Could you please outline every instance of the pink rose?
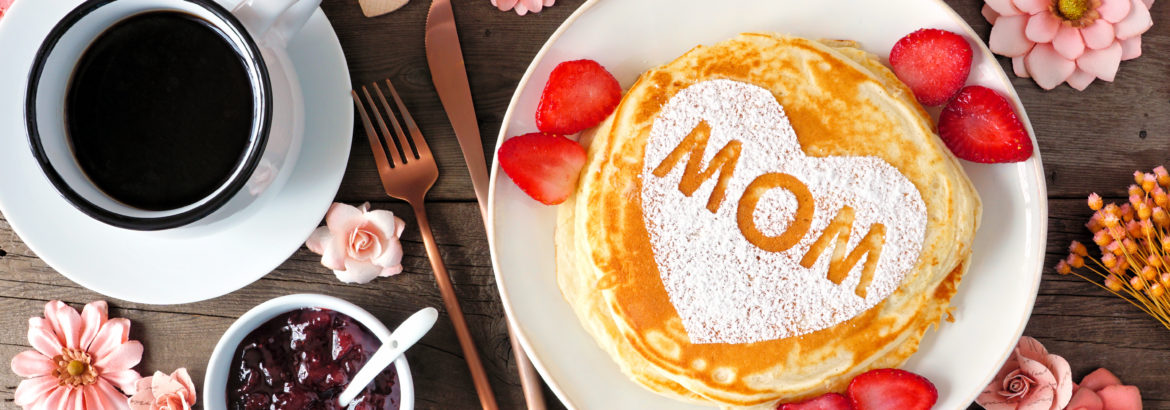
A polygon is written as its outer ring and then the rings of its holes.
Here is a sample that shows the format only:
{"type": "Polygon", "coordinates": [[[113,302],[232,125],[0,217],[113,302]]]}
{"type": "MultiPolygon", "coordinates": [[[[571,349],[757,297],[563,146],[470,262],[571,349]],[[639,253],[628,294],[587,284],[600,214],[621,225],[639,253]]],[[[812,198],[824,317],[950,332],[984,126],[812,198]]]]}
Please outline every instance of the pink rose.
{"type": "Polygon", "coordinates": [[[1080,385],[1076,390],[1067,406],[1068,410],[1142,410],[1141,396],[1137,387],[1122,385],[1120,380],[1108,370],[1100,368],[1084,377],[1080,385]]]}
{"type": "Polygon", "coordinates": [[[976,399],[978,404],[989,410],[1033,409],[1040,410],[1061,410],[1070,402],[1075,384],[1072,382],[1070,366],[1062,357],[1048,353],[1041,343],[1031,337],[1023,336],[1019,341],[1015,350],[992,381],[976,399]]]}
{"type": "Polygon", "coordinates": [[[529,12],[538,13],[545,7],[549,7],[553,5],[556,0],[491,0],[491,4],[496,7],[501,11],[513,10],[519,15],[523,16],[529,12]]]}
{"type": "Polygon", "coordinates": [[[130,410],[190,410],[196,401],[196,391],[194,385],[185,368],[179,368],[169,375],[156,371],[153,376],[140,379],[136,384],[138,393],[129,398],[130,410]]]}
{"type": "Polygon", "coordinates": [[[322,255],[322,264],[332,269],[340,281],[348,283],[366,283],[379,276],[385,277],[400,273],[402,269],[401,263],[403,252],[399,239],[405,227],[405,222],[388,210],[369,210],[369,202],[357,207],[335,202],[326,215],[326,225],[315,230],[305,244],[312,251],[322,255]]]}

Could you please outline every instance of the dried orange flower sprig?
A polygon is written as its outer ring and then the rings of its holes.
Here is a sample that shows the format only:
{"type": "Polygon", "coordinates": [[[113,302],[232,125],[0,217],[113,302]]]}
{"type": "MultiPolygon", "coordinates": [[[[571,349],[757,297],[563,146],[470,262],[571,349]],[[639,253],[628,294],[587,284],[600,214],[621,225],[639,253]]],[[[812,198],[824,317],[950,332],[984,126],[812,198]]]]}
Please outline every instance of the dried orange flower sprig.
{"type": "Polygon", "coordinates": [[[1165,167],[1159,166],[1150,173],[1134,172],[1134,184],[1128,188],[1129,200],[1120,206],[1114,203],[1104,204],[1102,198],[1095,192],[1088,197],[1088,206],[1095,211],[1086,226],[1093,234],[1093,241],[1101,250],[1100,260],[1089,255],[1086,246],[1078,241],[1071,242],[1069,256],[1057,263],[1056,270],[1061,275],[1072,274],[1099,286],[1131,303],[1170,329],[1170,294],[1166,291],[1170,286],[1170,215],[1170,194],[1170,176],[1165,167]],[[1074,270],[1083,268],[1093,272],[1100,280],[1091,279],[1074,270]]]}

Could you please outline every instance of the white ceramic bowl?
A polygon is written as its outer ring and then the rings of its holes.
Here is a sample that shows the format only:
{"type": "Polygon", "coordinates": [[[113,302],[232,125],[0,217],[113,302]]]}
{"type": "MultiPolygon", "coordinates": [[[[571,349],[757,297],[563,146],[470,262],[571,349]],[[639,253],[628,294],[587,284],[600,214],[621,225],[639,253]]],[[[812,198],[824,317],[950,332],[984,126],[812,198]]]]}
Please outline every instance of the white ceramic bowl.
{"type": "MultiPolygon", "coordinates": [[[[242,340],[251,332],[274,317],[293,310],[304,308],[320,308],[332,310],[350,316],[363,325],[379,339],[383,341],[388,340],[391,332],[382,322],[367,311],[347,301],[334,297],[316,294],[294,294],[269,300],[251,309],[234,322],[222,336],[214,349],[208,364],[203,386],[203,398],[204,408],[211,410],[227,409],[226,391],[233,355],[242,340]]],[[[412,376],[406,359],[403,355],[394,362],[400,386],[400,409],[409,410],[414,409],[414,393],[412,376]]]]}

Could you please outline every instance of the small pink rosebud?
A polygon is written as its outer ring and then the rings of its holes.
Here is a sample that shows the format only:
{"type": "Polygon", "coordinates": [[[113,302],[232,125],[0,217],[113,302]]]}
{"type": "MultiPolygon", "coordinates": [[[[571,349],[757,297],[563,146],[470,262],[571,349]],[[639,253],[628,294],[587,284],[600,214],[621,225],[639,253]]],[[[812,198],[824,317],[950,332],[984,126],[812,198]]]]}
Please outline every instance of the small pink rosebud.
{"type": "Polygon", "coordinates": [[[1002,368],[976,399],[976,402],[988,410],[1012,410],[1025,408],[1048,410],[1060,410],[1070,403],[1075,385],[1072,380],[1071,368],[1066,360],[1060,356],[1049,353],[1039,341],[1024,335],[1002,368]]]}
{"type": "Polygon", "coordinates": [[[545,7],[551,7],[555,2],[555,0],[491,0],[491,4],[496,7],[501,11],[514,10],[518,15],[523,16],[529,12],[538,13],[545,7]]]}
{"type": "Polygon", "coordinates": [[[385,277],[400,273],[403,268],[401,264],[403,250],[399,239],[405,227],[405,222],[387,210],[369,210],[369,202],[357,207],[341,203],[334,203],[326,215],[326,225],[315,230],[306,242],[306,246],[312,251],[322,255],[322,264],[331,269],[341,282],[352,283],[366,283],[380,276],[385,277]]]}

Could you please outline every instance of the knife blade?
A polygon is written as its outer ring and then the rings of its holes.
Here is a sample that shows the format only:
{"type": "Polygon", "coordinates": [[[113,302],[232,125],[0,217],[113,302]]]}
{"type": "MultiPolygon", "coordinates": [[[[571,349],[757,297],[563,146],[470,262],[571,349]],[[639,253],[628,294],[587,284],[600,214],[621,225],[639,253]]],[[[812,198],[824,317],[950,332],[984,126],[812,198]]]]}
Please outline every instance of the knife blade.
{"type": "MultiPolygon", "coordinates": [[[[442,104],[458,140],[469,171],[486,230],[490,228],[487,211],[487,201],[489,178],[469,84],[450,0],[433,0],[426,20],[425,45],[426,55],[433,82],[442,104]]],[[[530,410],[545,410],[546,406],[541,387],[539,376],[517,338],[513,324],[508,320],[509,337],[527,405],[530,410]]],[[[481,399],[486,409],[486,404],[481,391],[481,399]]]]}
{"type": "Polygon", "coordinates": [[[425,45],[427,60],[434,85],[461,147],[463,155],[468,167],[482,215],[486,221],[488,178],[485,157],[462,53],[451,5],[449,0],[434,0],[431,5],[426,22],[425,45]]]}

